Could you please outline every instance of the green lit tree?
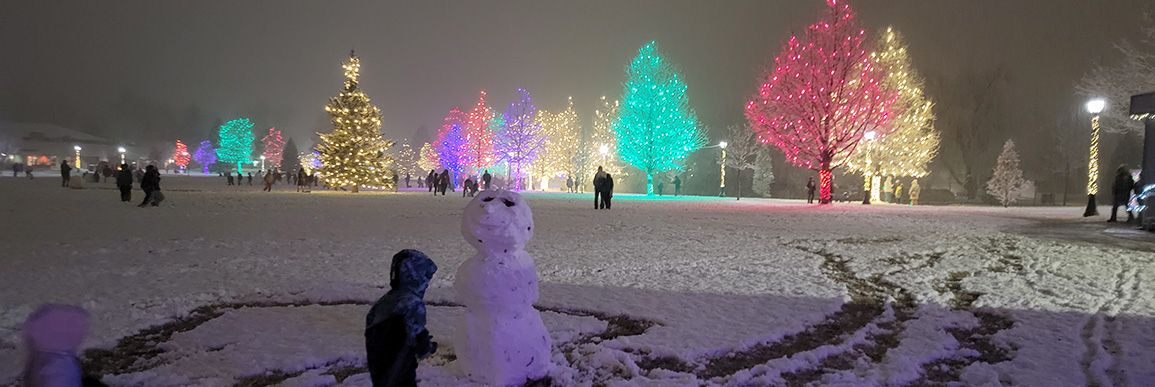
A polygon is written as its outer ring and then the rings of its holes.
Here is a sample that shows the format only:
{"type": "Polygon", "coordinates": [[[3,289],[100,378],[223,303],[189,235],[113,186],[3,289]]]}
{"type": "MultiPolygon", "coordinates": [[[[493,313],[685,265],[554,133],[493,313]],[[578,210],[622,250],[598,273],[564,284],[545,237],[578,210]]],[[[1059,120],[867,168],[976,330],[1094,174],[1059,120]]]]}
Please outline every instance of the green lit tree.
{"type": "Polygon", "coordinates": [[[243,118],[239,118],[230,121],[220,126],[219,135],[219,146],[216,150],[219,162],[226,163],[236,164],[237,169],[237,173],[241,173],[241,164],[250,161],[250,157],[253,150],[252,145],[254,138],[251,130],[254,125],[247,119],[243,118]]]}
{"type": "Polygon", "coordinates": [[[653,175],[661,171],[680,168],[677,162],[705,144],[705,138],[699,130],[695,112],[690,108],[685,93],[687,86],[680,78],[673,64],[661,55],[654,41],[642,47],[626,70],[627,75],[618,116],[612,125],[617,138],[617,147],[621,160],[638,168],[646,174],[646,195],[653,195],[653,175]]]}
{"type": "Polygon", "coordinates": [[[319,170],[328,185],[335,187],[352,186],[352,192],[357,193],[360,187],[383,189],[393,189],[396,183],[393,179],[392,157],[387,151],[394,143],[383,138],[381,131],[381,112],[358,87],[359,59],[351,52],[349,61],[343,64],[346,78],[343,91],[336,97],[332,97],[325,109],[331,116],[331,120],[334,130],[327,134],[319,134],[323,142],[317,146],[321,163],[319,170]]]}

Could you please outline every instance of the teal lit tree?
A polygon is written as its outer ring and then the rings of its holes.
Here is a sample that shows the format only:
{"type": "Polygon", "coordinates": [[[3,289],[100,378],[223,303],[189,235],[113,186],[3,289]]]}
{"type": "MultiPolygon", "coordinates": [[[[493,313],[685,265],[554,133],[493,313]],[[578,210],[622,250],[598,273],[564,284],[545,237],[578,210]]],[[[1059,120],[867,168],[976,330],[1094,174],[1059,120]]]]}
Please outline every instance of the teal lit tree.
{"type": "Polygon", "coordinates": [[[661,55],[654,41],[641,48],[627,69],[627,76],[618,116],[612,125],[617,139],[617,147],[621,160],[638,168],[646,174],[647,184],[646,195],[653,195],[653,175],[665,170],[680,169],[678,162],[705,144],[705,138],[699,130],[695,112],[690,108],[685,94],[687,86],[680,78],[673,64],[661,55]]]}
{"type": "Polygon", "coordinates": [[[243,118],[240,118],[229,121],[220,127],[219,136],[219,146],[216,150],[219,162],[224,163],[236,164],[237,172],[241,173],[241,164],[250,161],[250,157],[252,152],[252,145],[254,138],[251,130],[254,125],[247,119],[243,118]]]}

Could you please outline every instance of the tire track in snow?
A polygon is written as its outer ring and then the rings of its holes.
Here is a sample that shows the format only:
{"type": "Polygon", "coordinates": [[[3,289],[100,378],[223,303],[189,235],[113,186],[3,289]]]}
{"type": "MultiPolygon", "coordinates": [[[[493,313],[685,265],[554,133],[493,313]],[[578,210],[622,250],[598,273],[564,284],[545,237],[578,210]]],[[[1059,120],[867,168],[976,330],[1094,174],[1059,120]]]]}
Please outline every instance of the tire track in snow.
{"type": "Polygon", "coordinates": [[[1111,299],[1104,302],[1093,315],[1089,316],[1081,331],[1081,338],[1086,348],[1080,362],[1083,371],[1086,376],[1086,385],[1090,387],[1120,387],[1130,385],[1122,366],[1123,348],[1117,337],[1122,323],[1116,319],[1118,315],[1131,308],[1134,304],[1137,291],[1140,285],[1138,274],[1133,261],[1129,260],[1123,263],[1115,278],[1115,290],[1111,299]]]}

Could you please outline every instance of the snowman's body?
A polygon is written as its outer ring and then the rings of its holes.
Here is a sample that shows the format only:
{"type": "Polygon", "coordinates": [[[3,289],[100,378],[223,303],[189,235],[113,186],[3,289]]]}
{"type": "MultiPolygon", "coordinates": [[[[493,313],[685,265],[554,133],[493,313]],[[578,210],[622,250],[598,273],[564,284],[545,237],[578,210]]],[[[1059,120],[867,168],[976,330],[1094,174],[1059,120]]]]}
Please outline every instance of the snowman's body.
{"type": "Polygon", "coordinates": [[[538,311],[532,307],[538,296],[538,279],[533,260],[522,248],[532,236],[532,213],[519,194],[499,190],[484,192],[471,201],[463,216],[462,235],[479,251],[458,268],[454,286],[458,300],[467,307],[454,337],[454,346],[460,368],[469,379],[497,386],[517,385],[547,376],[550,370],[551,340],[538,311]]]}

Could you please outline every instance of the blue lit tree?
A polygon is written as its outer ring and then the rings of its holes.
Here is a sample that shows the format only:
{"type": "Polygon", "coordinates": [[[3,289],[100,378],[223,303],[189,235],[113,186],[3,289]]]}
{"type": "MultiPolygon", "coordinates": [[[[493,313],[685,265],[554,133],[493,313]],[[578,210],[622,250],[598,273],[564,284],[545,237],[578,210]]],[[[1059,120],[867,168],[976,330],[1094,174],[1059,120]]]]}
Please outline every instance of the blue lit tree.
{"type": "Polygon", "coordinates": [[[699,130],[695,112],[690,108],[685,93],[687,86],[679,77],[673,64],[663,57],[657,49],[655,42],[650,42],[639,50],[638,54],[627,68],[627,76],[618,116],[612,125],[617,139],[617,147],[621,160],[638,168],[647,175],[647,195],[653,195],[653,175],[661,171],[681,168],[677,163],[705,144],[705,138],[699,130]]]}
{"type": "Polygon", "coordinates": [[[441,166],[451,171],[453,182],[457,183],[458,175],[464,171],[469,158],[469,151],[466,134],[466,126],[467,118],[466,114],[455,108],[445,118],[445,122],[439,131],[435,146],[441,166]]]}
{"type": "Polygon", "coordinates": [[[211,165],[217,162],[217,154],[210,141],[205,140],[201,142],[197,150],[194,155],[194,159],[203,166],[203,170],[205,174],[209,173],[210,164],[211,165]]]}
{"type": "Polygon", "coordinates": [[[219,134],[220,142],[220,146],[216,151],[219,161],[225,163],[235,163],[237,168],[237,173],[241,173],[241,164],[250,161],[252,150],[252,143],[254,139],[251,129],[253,125],[248,119],[242,118],[238,118],[230,121],[221,126],[219,134]]]}
{"type": "Polygon", "coordinates": [[[503,114],[500,124],[497,129],[495,152],[501,161],[508,162],[511,180],[511,187],[516,190],[520,190],[525,169],[531,164],[542,147],[545,139],[541,124],[537,122],[535,108],[528,92],[524,89],[518,89],[519,99],[512,103],[503,114]]]}

